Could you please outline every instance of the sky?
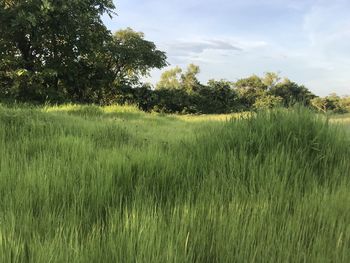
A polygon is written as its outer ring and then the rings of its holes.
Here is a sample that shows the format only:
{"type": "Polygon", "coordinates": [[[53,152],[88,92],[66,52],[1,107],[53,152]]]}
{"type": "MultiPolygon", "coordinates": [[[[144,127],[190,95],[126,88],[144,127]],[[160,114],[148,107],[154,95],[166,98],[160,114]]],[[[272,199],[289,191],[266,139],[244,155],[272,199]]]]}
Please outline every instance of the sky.
{"type": "MultiPolygon", "coordinates": [[[[171,67],[178,66],[185,68],[188,64],[193,63],[200,66],[201,70],[199,79],[205,83],[210,79],[224,79],[232,81],[255,74],[262,75],[266,72],[279,72],[282,77],[287,77],[299,84],[303,84],[316,94],[322,96],[335,92],[340,95],[350,95],[350,0],[345,0],[116,0],[115,4],[118,15],[111,18],[104,16],[104,22],[111,31],[115,31],[128,27],[144,32],[146,39],[154,42],[159,49],[166,52],[171,67]]],[[[161,71],[154,69],[147,81],[154,83],[159,79],[161,71]]]]}

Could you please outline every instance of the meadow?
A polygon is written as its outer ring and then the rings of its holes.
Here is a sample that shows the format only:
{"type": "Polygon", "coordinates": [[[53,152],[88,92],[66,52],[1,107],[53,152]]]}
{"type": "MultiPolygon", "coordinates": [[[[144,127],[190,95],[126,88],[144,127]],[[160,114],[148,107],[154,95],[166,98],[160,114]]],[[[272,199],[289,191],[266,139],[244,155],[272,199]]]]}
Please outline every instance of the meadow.
{"type": "Polygon", "coordinates": [[[327,118],[301,108],[287,109],[251,114],[184,116],[144,113],[131,106],[115,106],[105,107],[72,105],[39,107],[20,105],[0,106],[0,262],[228,262],[350,262],[350,120],[349,116],[327,118]]]}

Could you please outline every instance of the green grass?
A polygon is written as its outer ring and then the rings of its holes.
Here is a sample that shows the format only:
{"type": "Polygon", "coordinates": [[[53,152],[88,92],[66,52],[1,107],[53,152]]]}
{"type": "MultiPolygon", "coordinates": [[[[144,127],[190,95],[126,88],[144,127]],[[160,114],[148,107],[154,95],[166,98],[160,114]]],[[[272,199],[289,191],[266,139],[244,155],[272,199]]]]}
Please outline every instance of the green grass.
{"type": "Polygon", "coordinates": [[[350,132],[350,113],[346,113],[348,114],[344,114],[331,116],[331,121],[335,123],[337,123],[343,125],[347,128],[348,132],[350,132]]]}
{"type": "Polygon", "coordinates": [[[143,113],[132,107],[67,106],[34,108],[26,106],[0,107],[0,262],[217,262],[350,262],[350,138],[343,127],[301,109],[276,111],[254,115],[210,116],[173,116],[143,113]]]}

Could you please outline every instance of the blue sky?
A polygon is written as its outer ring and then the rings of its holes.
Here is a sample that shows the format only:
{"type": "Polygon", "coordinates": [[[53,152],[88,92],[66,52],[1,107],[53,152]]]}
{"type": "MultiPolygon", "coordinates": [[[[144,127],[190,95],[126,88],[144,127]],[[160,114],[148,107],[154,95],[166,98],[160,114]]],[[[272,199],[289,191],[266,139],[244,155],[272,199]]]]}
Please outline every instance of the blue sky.
{"type": "MultiPolygon", "coordinates": [[[[211,0],[115,0],[118,15],[111,20],[105,16],[104,20],[109,29],[113,31],[128,27],[144,32],[147,39],[155,42],[160,49],[167,52],[168,60],[171,65],[185,67],[190,63],[198,64],[201,68],[200,80],[205,82],[211,78],[233,80],[253,74],[261,75],[268,71],[280,72],[280,74],[307,86],[311,90],[318,95],[327,95],[333,91],[341,95],[350,94],[350,0],[211,0]]],[[[148,80],[154,84],[159,78],[160,73],[156,69],[148,80]]]]}

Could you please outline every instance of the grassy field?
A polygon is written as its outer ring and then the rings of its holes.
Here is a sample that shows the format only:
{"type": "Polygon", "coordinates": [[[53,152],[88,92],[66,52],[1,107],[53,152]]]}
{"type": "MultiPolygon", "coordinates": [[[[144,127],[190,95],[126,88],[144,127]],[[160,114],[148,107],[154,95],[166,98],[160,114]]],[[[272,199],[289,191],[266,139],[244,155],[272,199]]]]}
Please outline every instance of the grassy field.
{"type": "Polygon", "coordinates": [[[132,107],[69,106],[33,108],[24,106],[0,107],[0,262],[217,262],[350,262],[350,137],[346,130],[350,128],[350,122],[345,115],[340,122],[336,116],[330,121],[301,109],[282,110],[254,115],[198,116],[174,116],[143,113],[132,107]]]}
{"type": "Polygon", "coordinates": [[[330,116],[330,120],[331,122],[340,124],[345,126],[350,133],[350,113],[349,113],[347,114],[346,114],[330,116]]]}

